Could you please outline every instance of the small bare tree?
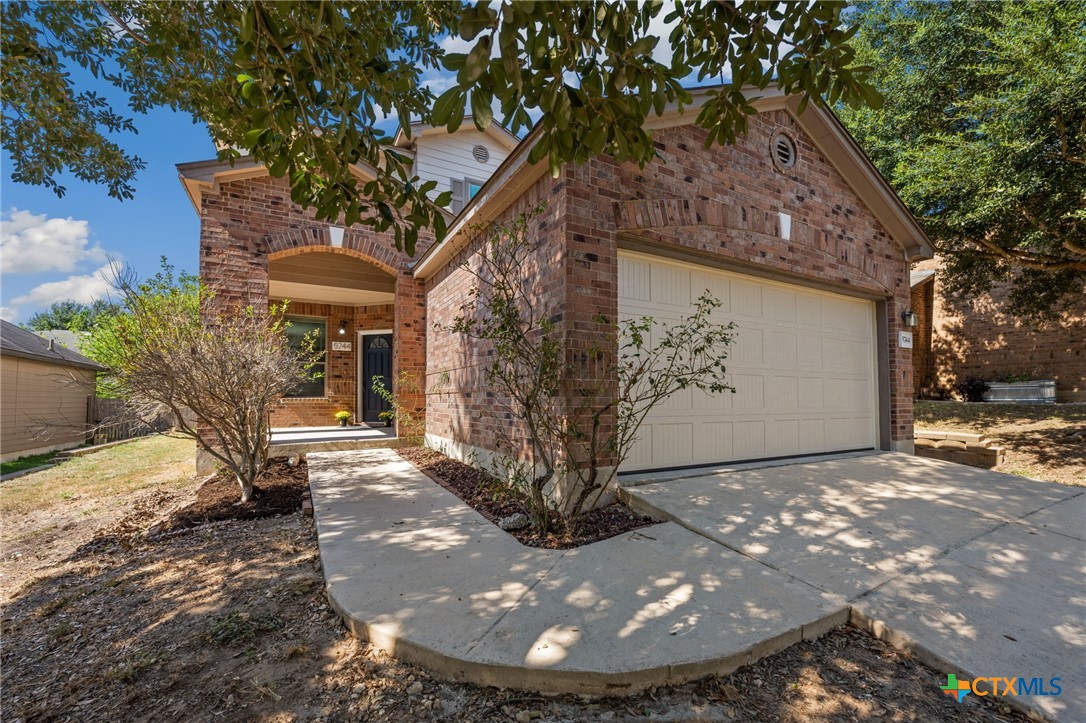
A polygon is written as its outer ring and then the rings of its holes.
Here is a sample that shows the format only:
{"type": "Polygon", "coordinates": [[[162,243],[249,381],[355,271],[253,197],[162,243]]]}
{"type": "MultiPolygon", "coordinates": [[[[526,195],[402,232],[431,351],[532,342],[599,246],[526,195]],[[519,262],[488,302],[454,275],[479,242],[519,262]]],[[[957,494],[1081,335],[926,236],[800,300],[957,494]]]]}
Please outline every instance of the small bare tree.
{"type": "Polygon", "coordinates": [[[524,497],[536,528],[545,532],[559,522],[572,532],[612,485],[620,465],[627,459],[637,440],[639,430],[652,409],[677,392],[690,387],[712,394],[735,390],[727,383],[724,363],[735,325],[715,322],[712,313],[722,305],[707,292],[696,302],[693,313],[668,324],[646,317],[618,322],[597,316],[596,321],[604,329],[584,353],[572,353],[551,310],[531,291],[540,268],[538,245],[528,235],[529,221],[544,210],[541,206],[507,224],[490,226],[484,247],[463,265],[477,280],[455,319],[444,329],[469,337],[486,346],[490,361],[485,374],[498,402],[490,411],[507,456],[501,462],[501,472],[524,497]],[[560,504],[555,501],[555,487],[570,490],[560,504]],[[509,425],[503,420],[511,415],[520,425],[509,425]]]}
{"type": "Polygon", "coordinates": [[[237,478],[243,503],[251,500],[255,481],[266,467],[270,437],[270,408],[302,381],[320,355],[311,342],[300,349],[289,346],[285,332],[284,305],[263,311],[251,306],[220,305],[196,277],[183,273],[175,279],[172,268],[163,261],[163,271],[141,283],[130,269],[114,271],[114,283],[125,312],[98,325],[86,353],[110,369],[99,382],[115,396],[126,400],[126,413],[140,420],[150,420],[167,410],[176,418],[175,432],[192,439],[237,478]]]}

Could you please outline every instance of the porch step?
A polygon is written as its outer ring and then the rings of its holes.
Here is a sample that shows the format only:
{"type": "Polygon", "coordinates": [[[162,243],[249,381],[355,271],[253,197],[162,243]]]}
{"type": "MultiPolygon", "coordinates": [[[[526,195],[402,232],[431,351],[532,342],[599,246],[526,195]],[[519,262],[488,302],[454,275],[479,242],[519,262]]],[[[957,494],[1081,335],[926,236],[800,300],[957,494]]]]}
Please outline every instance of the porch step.
{"type": "Polygon", "coordinates": [[[343,451],[386,448],[393,449],[415,445],[411,440],[394,437],[383,437],[378,439],[349,439],[326,441],[279,443],[273,443],[269,448],[269,456],[273,458],[284,457],[289,457],[294,455],[319,452],[343,451]]]}

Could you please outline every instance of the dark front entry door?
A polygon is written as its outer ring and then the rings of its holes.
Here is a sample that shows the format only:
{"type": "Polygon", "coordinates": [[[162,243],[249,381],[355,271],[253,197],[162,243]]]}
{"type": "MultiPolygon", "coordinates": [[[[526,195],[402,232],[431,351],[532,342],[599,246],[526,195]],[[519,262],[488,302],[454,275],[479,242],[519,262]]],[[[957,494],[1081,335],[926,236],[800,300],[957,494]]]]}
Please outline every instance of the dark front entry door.
{"type": "Polygon", "coordinates": [[[373,380],[375,376],[381,377],[386,389],[392,390],[392,334],[379,334],[381,335],[363,335],[363,373],[362,378],[364,387],[363,400],[363,420],[368,423],[382,422],[379,413],[390,410],[390,405],[373,391],[373,380]]]}

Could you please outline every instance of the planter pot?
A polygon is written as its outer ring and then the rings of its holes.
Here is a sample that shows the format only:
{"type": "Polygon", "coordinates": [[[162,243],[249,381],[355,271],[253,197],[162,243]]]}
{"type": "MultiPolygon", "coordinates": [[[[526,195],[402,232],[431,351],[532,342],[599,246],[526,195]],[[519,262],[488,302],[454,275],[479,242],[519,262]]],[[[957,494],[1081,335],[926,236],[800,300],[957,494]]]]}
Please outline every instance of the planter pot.
{"type": "Polygon", "coordinates": [[[1052,380],[1033,380],[1035,381],[1008,383],[993,382],[989,384],[989,391],[984,394],[984,402],[1036,404],[1054,404],[1056,400],[1056,382],[1052,380]]]}
{"type": "Polygon", "coordinates": [[[385,427],[391,428],[393,425],[393,420],[385,420],[385,427]]]}
{"type": "Polygon", "coordinates": [[[339,426],[342,427],[346,427],[348,422],[348,420],[340,420],[339,422],[339,426]]]}

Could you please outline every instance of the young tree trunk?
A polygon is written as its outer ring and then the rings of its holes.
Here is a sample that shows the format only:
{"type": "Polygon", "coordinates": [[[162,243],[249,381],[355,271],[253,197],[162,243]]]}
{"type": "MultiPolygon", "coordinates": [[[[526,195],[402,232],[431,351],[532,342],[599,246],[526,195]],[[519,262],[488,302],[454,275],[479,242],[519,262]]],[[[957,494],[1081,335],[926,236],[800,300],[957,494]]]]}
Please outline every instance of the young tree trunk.
{"type": "Polygon", "coordinates": [[[245,475],[236,475],[237,480],[241,489],[241,504],[248,503],[252,496],[254,487],[252,479],[250,476],[247,480],[245,475]]]}

